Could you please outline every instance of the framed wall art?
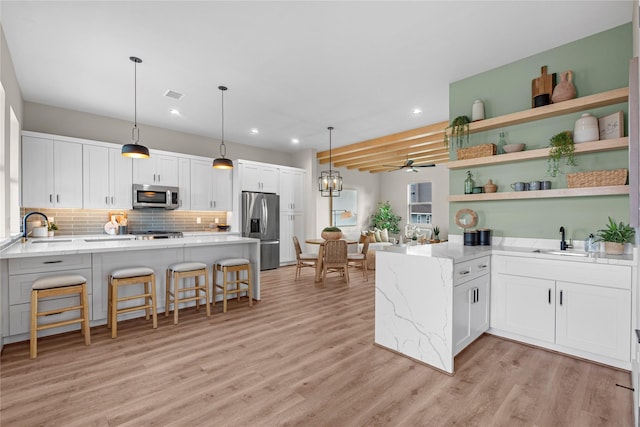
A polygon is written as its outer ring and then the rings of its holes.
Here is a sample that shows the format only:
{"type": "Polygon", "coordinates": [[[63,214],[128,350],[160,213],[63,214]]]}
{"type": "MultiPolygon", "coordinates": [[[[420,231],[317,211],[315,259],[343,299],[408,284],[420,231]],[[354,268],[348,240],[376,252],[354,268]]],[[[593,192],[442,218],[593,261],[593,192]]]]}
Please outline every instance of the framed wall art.
{"type": "Polygon", "coordinates": [[[611,139],[620,138],[624,136],[624,116],[622,111],[618,111],[618,112],[602,117],[598,119],[599,125],[600,140],[604,140],[611,139]]]}

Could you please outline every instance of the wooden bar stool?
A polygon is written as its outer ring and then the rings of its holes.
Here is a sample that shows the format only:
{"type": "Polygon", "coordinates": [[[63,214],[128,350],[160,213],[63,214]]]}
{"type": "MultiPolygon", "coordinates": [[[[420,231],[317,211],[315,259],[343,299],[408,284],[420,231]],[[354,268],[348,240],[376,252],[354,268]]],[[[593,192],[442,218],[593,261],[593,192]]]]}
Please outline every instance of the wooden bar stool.
{"type": "Polygon", "coordinates": [[[86,278],[78,274],[68,274],[66,275],[50,276],[41,278],[34,281],[32,285],[31,298],[30,358],[34,360],[37,356],[37,331],[69,325],[77,323],[81,323],[81,331],[85,339],[85,345],[91,345],[86,278]],[[80,304],[38,312],[38,303],[41,298],[57,297],[71,295],[78,295],[80,304]],[[81,311],[79,317],[71,319],[63,320],[42,324],[38,324],[38,318],[75,310],[81,311]]]}
{"type": "Polygon", "coordinates": [[[151,315],[153,322],[153,328],[157,329],[157,314],[156,295],[155,276],[153,268],[143,267],[134,267],[115,270],[109,276],[108,301],[108,318],[107,327],[111,329],[111,338],[117,338],[117,315],[134,311],[145,310],[145,317],[148,321],[151,315]],[[143,284],[143,293],[127,296],[119,297],[119,290],[120,286],[137,285],[143,284]],[[118,308],[118,303],[138,299],[136,300],[144,299],[144,303],[130,307],[118,308]]]}
{"type": "Polygon", "coordinates": [[[205,300],[207,317],[210,317],[210,302],[208,275],[206,264],[198,262],[183,262],[171,264],[167,269],[166,274],[166,288],[165,311],[165,316],[169,315],[171,301],[173,301],[174,307],[174,324],[178,324],[178,319],[179,303],[183,302],[196,301],[196,310],[199,310],[201,298],[205,300]],[[180,279],[188,278],[193,277],[195,281],[195,285],[191,287],[179,287],[180,279]],[[181,297],[180,293],[190,292],[195,290],[195,296],[189,296],[181,297]],[[204,285],[200,284],[199,276],[204,276],[204,285]],[[175,283],[173,293],[171,290],[171,282],[175,283]],[[204,296],[200,296],[202,291],[204,291],[204,296]]]}
{"type": "Polygon", "coordinates": [[[238,301],[240,301],[240,293],[247,292],[250,307],[252,306],[253,296],[251,281],[251,274],[250,261],[242,258],[231,258],[219,260],[213,266],[213,302],[214,306],[218,288],[222,290],[223,296],[223,313],[227,313],[227,294],[237,294],[238,301]],[[223,281],[222,285],[217,283],[217,272],[221,271],[223,275],[223,281]],[[228,280],[228,273],[235,273],[235,280],[228,280]],[[246,271],[246,278],[240,278],[241,271],[246,271]]]}

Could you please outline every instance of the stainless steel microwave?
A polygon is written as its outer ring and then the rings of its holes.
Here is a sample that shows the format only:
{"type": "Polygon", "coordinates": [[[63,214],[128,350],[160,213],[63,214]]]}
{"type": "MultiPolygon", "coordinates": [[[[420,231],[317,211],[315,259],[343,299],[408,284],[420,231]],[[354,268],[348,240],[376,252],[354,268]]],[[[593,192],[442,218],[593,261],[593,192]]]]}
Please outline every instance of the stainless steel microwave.
{"type": "Polygon", "coordinates": [[[175,209],[179,207],[179,201],[178,188],[174,187],[150,185],[145,185],[133,184],[133,209],[152,208],[175,209]]]}

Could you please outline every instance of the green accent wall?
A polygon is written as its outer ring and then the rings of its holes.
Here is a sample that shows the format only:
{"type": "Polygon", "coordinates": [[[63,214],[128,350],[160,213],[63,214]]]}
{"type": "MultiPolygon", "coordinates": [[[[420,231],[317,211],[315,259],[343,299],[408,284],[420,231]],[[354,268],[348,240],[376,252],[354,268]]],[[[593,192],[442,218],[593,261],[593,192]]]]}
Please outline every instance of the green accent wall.
{"type": "MultiPolygon", "coordinates": [[[[561,71],[572,70],[577,96],[581,97],[628,86],[629,61],[632,56],[632,27],[629,23],[550,50],[454,83],[450,84],[450,118],[465,115],[471,118],[471,107],[475,99],[481,99],[485,106],[485,118],[491,118],[531,108],[531,81],[540,76],[541,67],[546,65],[549,73],[556,73],[559,83],[561,71]]],[[[629,222],[629,197],[625,195],[471,202],[450,202],[450,234],[463,234],[456,225],[453,217],[460,208],[472,209],[478,213],[478,228],[492,228],[494,236],[554,239],[559,237],[559,226],[565,226],[567,237],[580,240],[604,226],[609,215],[618,221],[629,222]]],[[[609,106],[470,135],[469,146],[497,142],[500,130],[505,132],[507,143],[525,143],[527,150],[548,147],[550,137],[564,130],[573,130],[575,122],[584,112],[600,117],[623,110],[627,128],[627,103],[609,106]]],[[[482,186],[491,178],[500,191],[513,191],[509,185],[515,181],[551,180],[553,188],[567,188],[566,175],[560,174],[554,178],[547,176],[547,159],[534,160],[498,165],[470,167],[476,186],[482,186]]],[[[576,155],[576,167],[562,167],[565,173],[605,169],[628,168],[628,151],[621,150],[609,152],[576,155]]],[[[450,183],[449,194],[456,195],[463,194],[466,169],[450,170],[450,183]]],[[[451,159],[456,159],[455,148],[452,143],[451,159]]]]}

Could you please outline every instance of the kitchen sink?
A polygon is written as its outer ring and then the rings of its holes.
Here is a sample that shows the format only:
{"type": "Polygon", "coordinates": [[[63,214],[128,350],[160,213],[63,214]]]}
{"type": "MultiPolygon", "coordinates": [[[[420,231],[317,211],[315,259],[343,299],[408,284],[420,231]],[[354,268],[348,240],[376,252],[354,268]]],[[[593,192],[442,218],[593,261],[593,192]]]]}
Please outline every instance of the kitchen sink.
{"type": "Polygon", "coordinates": [[[35,244],[41,244],[45,243],[49,244],[54,243],[68,243],[73,241],[70,239],[53,239],[51,240],[31,240],[30,243],[35,244]]]}
{"type": "Polygon", "coordinates": [[[133,240],[133,238],[131,237],[123,237],[119,238],[88,238],[82,239],[86,242],[102,242],[121,241],[126,241],[133,240]]]}
{"type": "Polygon", "coordinates": [[[564,251],[558,250],[544,250],[536,249],[531,252],[538,253],[568,256],[581,257],[585,257],[589,256],[589,254],[585,252],[564,251]]]}

